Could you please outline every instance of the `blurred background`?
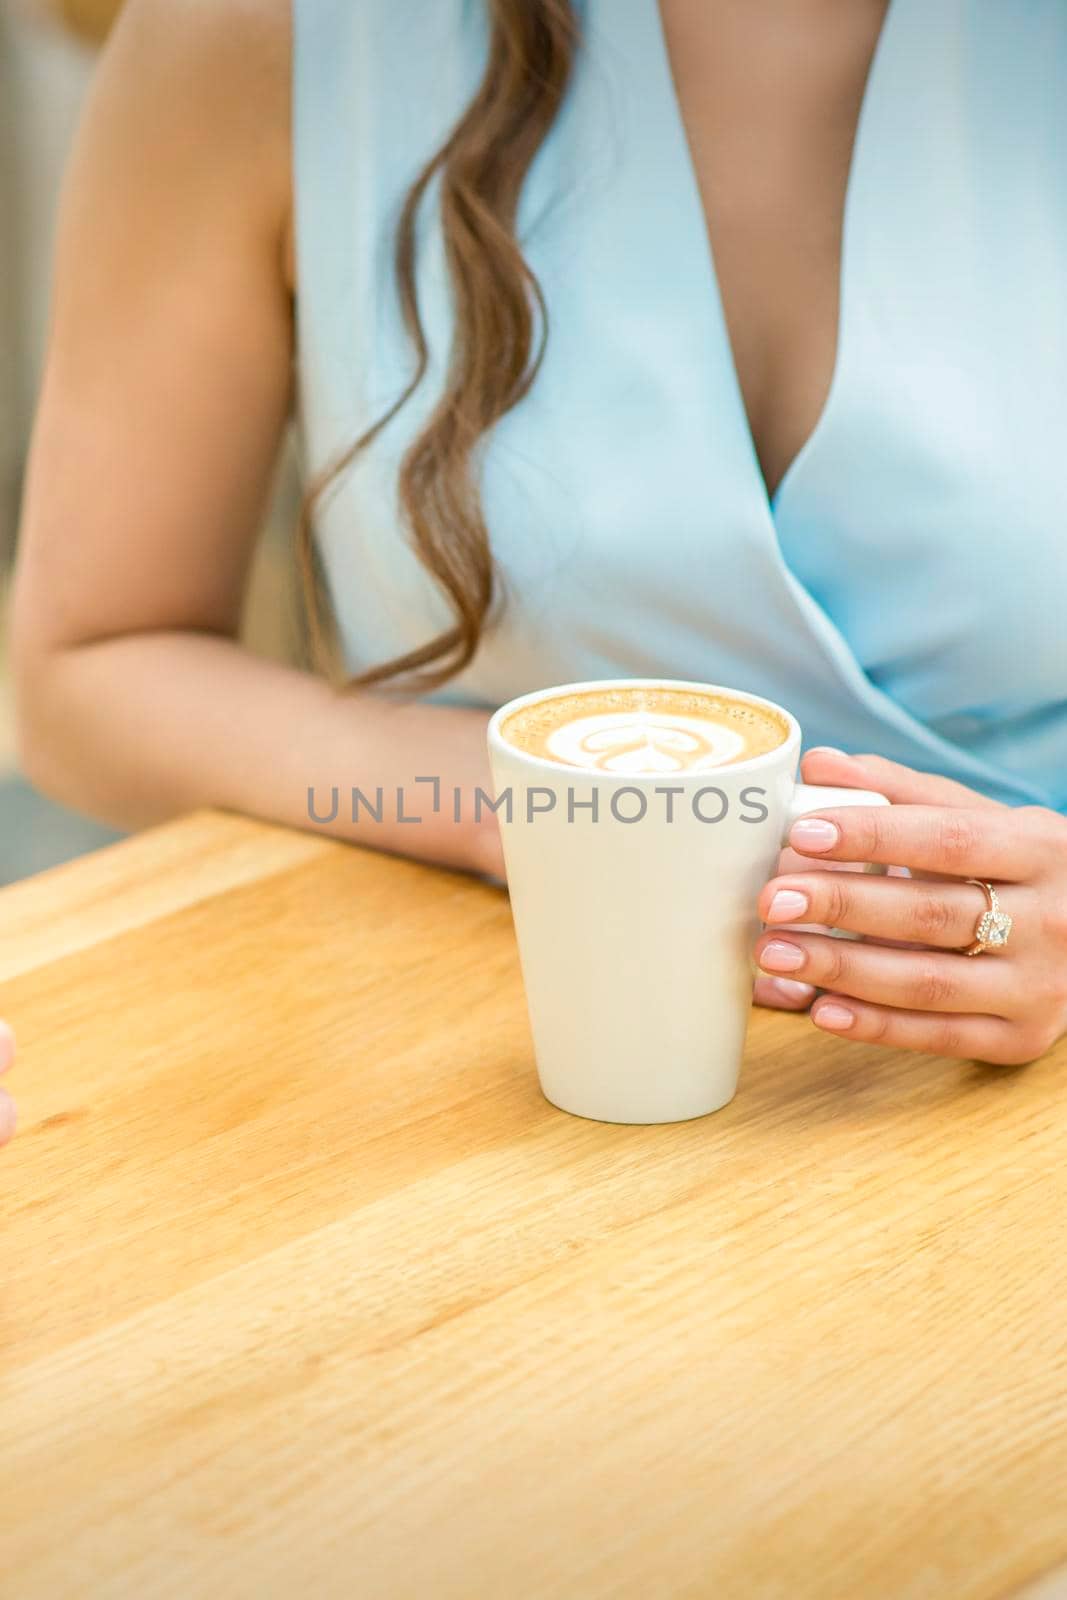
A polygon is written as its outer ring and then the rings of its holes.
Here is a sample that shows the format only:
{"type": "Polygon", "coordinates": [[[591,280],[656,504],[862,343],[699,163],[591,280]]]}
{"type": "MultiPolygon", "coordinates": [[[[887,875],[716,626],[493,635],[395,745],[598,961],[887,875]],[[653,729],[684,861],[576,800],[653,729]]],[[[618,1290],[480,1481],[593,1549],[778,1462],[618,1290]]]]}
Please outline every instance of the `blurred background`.
{"type": "MultiPolygon", "coordinates": [[[[0,0],[0,885],[35,873],[116,839],[115,833],[50,803],[32,790],[19,773],[6,648],[7,595],[16,541],[21,481],[47,340],[53,230],[62,175],[98,55],[123,0],[0,0]]],[[[260,544],[245,620],[245,642],[260,654],[283,660],[300,660],[299,610],[290,551],[298,504],[298,490],[291,444],[280,469],[277,493],[260,544]]]]}

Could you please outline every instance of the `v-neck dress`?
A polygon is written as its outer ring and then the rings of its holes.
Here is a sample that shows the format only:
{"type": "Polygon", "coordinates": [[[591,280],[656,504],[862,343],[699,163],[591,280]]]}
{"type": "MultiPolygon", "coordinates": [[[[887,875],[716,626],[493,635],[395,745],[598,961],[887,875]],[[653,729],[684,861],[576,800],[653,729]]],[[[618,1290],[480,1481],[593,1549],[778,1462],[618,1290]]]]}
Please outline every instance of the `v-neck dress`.
{"type": "MultiPolygon", "coordinates": [[[[1007,803],[1039,803],[1067,812],[1067,4],[1047,0],[892,0],[871,66],[857,131],[845,208],[837,361],[823,414],[770,501],[743,404],[657,0],[576,0],[584,35],[568,97],[524,184],[519,237],[548,303],[546,360],[528,395],[488,436],[479,464],[482,498],[506,601],[471,666],[434,698],[490,706],[543,685],[612,676],[663,675],[746,688],[789,706],[809,743],[872,751],[954,778],[1007,803]]],[[[393,403],[413,371],[392,275],[393,229],[410,183],[468,103],[485,69],[486,0],[294,0],[294,114],[299,425],[307,474],[318,474],[393,403]]],[[[398,464],[440,394],[454,323],[434,192],[420,220],[419,297],[432,355],[426,382],[345,476],[320,513],[316,539],[351,671],[415,648],[452,623],[451,612],[411,548],[397,504],[398,464]]]]}

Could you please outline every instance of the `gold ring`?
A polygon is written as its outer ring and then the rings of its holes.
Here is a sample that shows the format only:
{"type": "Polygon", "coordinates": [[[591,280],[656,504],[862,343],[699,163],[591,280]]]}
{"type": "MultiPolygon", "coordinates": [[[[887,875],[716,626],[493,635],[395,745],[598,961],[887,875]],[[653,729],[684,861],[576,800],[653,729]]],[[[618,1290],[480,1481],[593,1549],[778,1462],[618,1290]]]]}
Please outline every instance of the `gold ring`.
{"type": "Polygon", "coordinates": [[[977,919],[973,942],[961,948],[959,952],[971,957],[992,950],[1002,950],[1006,945],[1013,926],[1013,918],[1001,909],[996,891],[992,884],[983,880],[967,879],[966,882],[981,888],[987,898],[988,906],[977,919]]]}

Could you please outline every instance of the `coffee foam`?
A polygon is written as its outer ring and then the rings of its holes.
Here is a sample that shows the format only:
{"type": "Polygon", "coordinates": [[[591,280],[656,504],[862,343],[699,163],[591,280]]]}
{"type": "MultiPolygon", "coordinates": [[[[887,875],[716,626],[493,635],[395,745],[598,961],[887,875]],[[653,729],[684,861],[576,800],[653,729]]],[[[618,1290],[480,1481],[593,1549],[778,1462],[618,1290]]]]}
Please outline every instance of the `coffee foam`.
{"type": "Polygon", "coordinates": [[[501,725],[502,738],[526,753],[570,767],[616,775],[663,775],[714,770],[776,749],[788,738],[788,726],[781,717],[769,709],[713,693],[683,688],[619,688],[567,693],[517,709],[501,725]]]}

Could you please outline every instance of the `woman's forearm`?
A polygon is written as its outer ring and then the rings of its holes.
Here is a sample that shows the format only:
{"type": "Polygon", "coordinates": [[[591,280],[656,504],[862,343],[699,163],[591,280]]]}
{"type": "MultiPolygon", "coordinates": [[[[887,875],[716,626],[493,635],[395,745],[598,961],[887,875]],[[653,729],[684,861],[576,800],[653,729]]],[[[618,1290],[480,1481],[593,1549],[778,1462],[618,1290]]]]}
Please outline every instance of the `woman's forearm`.
{"type": "Polygon", "coordinates": [[[490,791],[483,711],[427,705],[375,694],[343,695],[308,673],[257,658],[229,638],[203,633],[153,631],[58,650],[22,669],[19,699],[24,761],[33,781],[53,798],[119,828],[137,829],[201,806],[218,806],[451,866],[499,872],[499,842],[492,812],[475,804],[475,790],[490,791]],[[362,791],[353,821],[352,790],[362,791]],[[457,822],[455,788],[462,790],[457,822]]]}

